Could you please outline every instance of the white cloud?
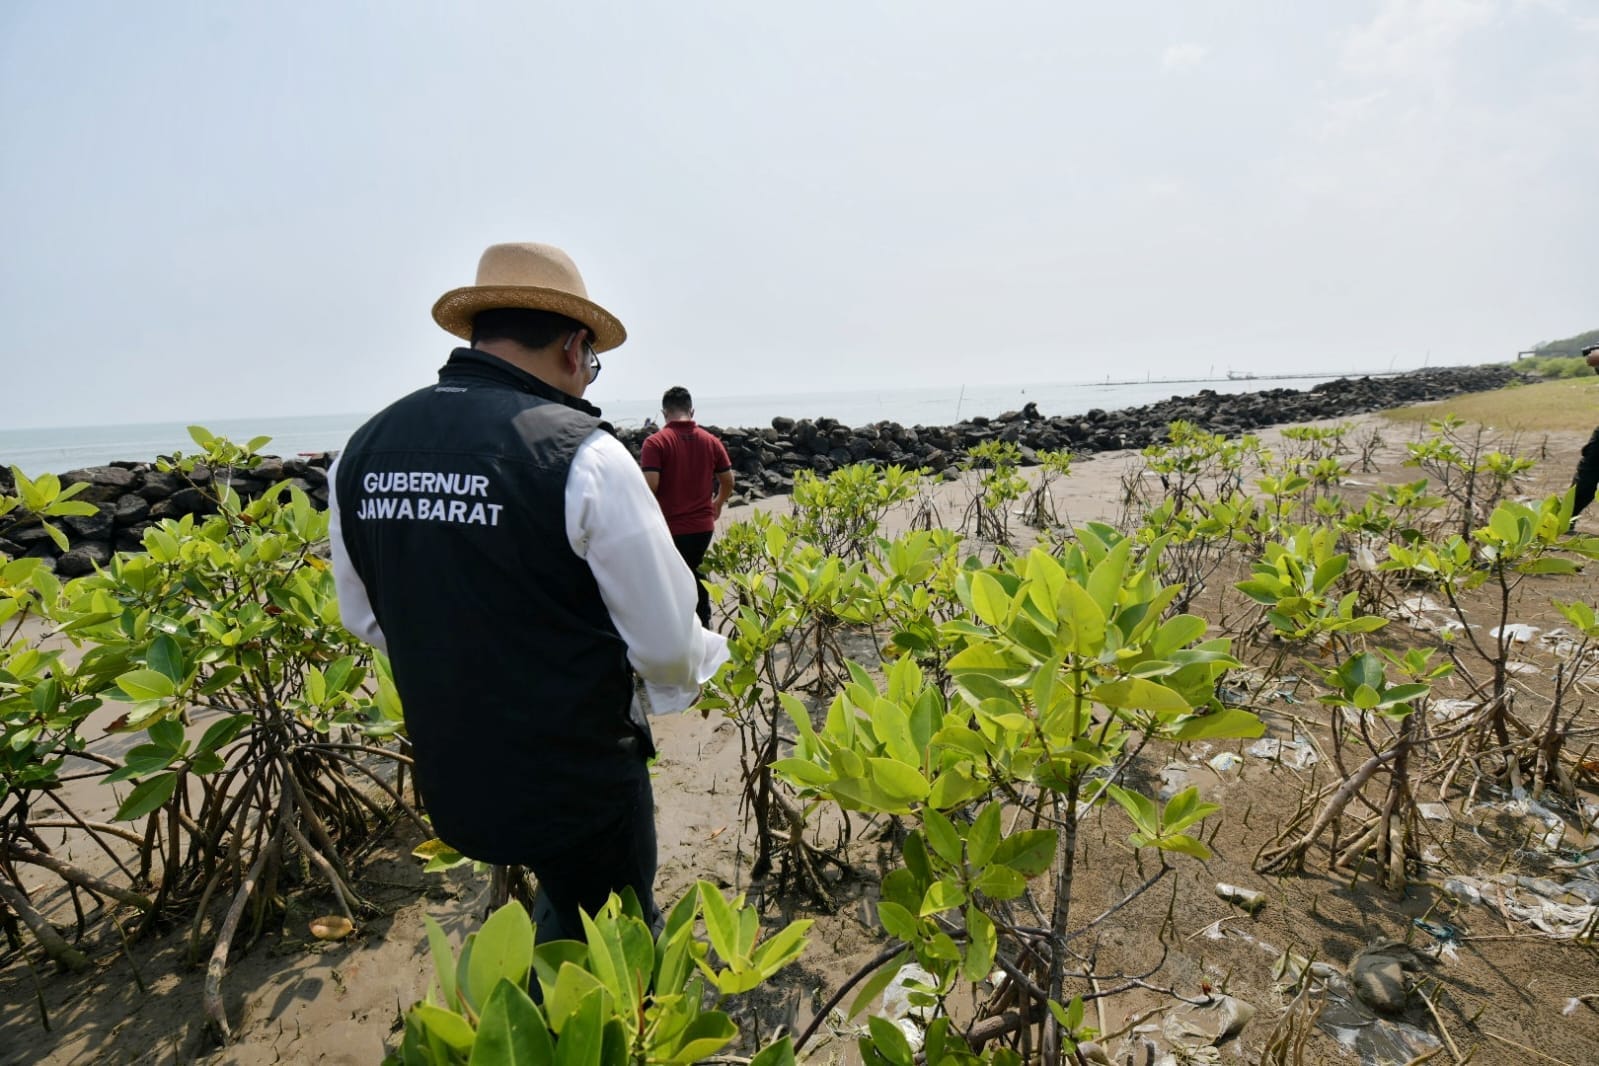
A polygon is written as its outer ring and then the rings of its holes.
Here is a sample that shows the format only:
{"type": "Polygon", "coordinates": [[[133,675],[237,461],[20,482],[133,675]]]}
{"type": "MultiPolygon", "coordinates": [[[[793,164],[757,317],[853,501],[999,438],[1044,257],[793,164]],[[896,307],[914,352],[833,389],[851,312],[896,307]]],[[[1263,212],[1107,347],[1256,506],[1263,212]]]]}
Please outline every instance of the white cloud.
{"type": "Polygon", "coordinates": [[[1349,132],[1377,112],[1378,108],[1389,95],[1389,89],[1379,89],[1360,96],[1343,98],[1330,101],[1324,105],[1324,119],[1321,132],[1329,136],[1337,136],[1349,132]]]}
{"type": "Polygon", "coordinates": [[[1347,34],[1341,58],[1345,72],[1367,78],[1423,82],[1438,96],[1446,96],[1458,44],[1470,33],[1490,24],[1499,14],[1502,5],[1496,0],[1384,0],[1373,20],[1347,34]]]}
{"type": "Polygon", "coordinates": [[[1208,46],[1194,42],[1187,42],[1169,46],[1164,50],[1161,61],[1164,70],[1180,72],[1194,69],[1205,59],[1209,51],[1208,46]]]}

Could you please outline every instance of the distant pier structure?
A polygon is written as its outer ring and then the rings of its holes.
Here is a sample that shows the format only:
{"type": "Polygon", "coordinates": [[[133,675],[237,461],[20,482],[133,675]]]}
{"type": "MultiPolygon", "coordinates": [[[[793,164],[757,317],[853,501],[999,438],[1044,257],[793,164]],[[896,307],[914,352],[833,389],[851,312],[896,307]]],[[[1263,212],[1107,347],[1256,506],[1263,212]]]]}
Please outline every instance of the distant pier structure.
{"type": "Polygon", "coordinates": [[[1148,384],[1171,384],[1175,385],[1202,384],[1212,382],[1266,379],[1271,380],[1313,379],[1326,381],[1341,378],[1358,378],[1396,376],[1412,372],[1412,370],[1387,369],[1382,370],[1318,372],[1276,373],[1261,374],[1243,371],[1227,371],[1225,376],[1174,377],[1112,380],[1108,374],[1104,381],[1082,383],[1087,387],[1111,387],[1148,384]]]}

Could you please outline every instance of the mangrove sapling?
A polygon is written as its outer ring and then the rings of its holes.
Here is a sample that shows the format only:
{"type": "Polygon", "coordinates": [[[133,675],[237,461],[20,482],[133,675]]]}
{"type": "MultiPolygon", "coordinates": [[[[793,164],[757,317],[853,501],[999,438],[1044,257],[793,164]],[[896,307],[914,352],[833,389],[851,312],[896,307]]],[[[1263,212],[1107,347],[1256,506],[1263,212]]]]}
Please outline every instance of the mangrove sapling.
{"type": "MultiPolygon", "coordinates": [[[[0,491],[0,537],[12,539],[25,530],[36,527],[44,532],[62,552],[67,551],[70,546],[65,534],[48,519],[96,515],[100,511],[94,504],[75,498],[91,487],[87,483],[79,482],[64,486],[57,475],[46,473],[32,480],[14,465],[9,470],[13,492],[0,491]]],[[[9,558],[4,552],[0,552],[0,561],[9,558]]]]}
{"type": "Polygon", "coordinates": [[[1377,457],[1386,446],[1386,441],[1382,434],[1381,427],[1374,424],[1367,427],[1355,436],[1355,448],[1359,458],[1360,472],[1371,473],[1377,470],[1377,457]]]}
{"type": "MultiPolygon", "coordinates": [[[[1391,617],[1401,609],[1400,598],[1406,581],[1415,579],[1383,565],[1390,543],[1413,544],[1441,535],[1444,524],[1435,517],[1445,501],[1426,492],[1427,481],[1423,479],[1409,484],[1386,486],[1366,498],[1358,509],[1344,508],[1331,522],[1350,554],[1352,564],[1344,579],[1357,596],[1357,606],[1361,613],[1391,617]]],[[[1418,612],[1409,611],[1413,618],[1418,612]]]]}
{"type": "MultiPolygon", "coordinates": [[[[1181,589],[1171,608],[1180,613],[1189,611],[1197,597],[1210,589],[1211,579],[1226,565],[1236,546],[1234,535],[1245,512],[1228,501],[1201,501],[1186,510],[1179,510],[1170,501],[1160,504],[1137,526],[1134,535],[1141,545],[1147,545],[1148,555],[1162,580],[1181,589]]],[[[1216,606],[1219,624],[1225,629],[1227,604],[1220,601],[1216,606]]]]}
{"type": "Polygon", "coordinates": [[[1183,421],[1175,421],[1168,426],[1169,443],[1145,449],[1143,454],[1149,470],[1156,476],[1161,488],[1161,498],[1173,501],[1179,510],[1201,500],[1225,497],[1242,489],[1245,465],[1260,457],[1259,440],[1253,436],[1231,439],[1183,421]]]}
{"type": "Polygon", "coordinates": [[[1495,509],[1517,478],[1535,465],[1532,460],[1496,449],[1490,450],[1487,427],[1478,425],[1469,433],[1464,431],[1466,422],[1452,415],[1428,423],[1429,437],[1408,444],[1405,465],[1417,467],[1437,481],[1443,494],[1455,503],[1454,526],[1464,538],[1495,509]]]}
{"type": "Polygon", "coordinates": [[[797,535],[822,553],[856,561],[865,555],[889,510],[918,495],[923,473],[892,465],[879,469],[865,462],[836,469],[824,479],[807,469],[795,471],[791,500],[797,535]]]}
{"type": "Polygon", "coordinates": [[[1390,740],[1395,753],[1387,771],[1387,786],[1373,816],[1354,832],[1353,840],[1339,849],[1333,865],[1358,869],[1368,852],[1374,852],[1385,888],[1401,892],[1407,881],[1407,864],[1420,861],[1420,849],[1415,839],[1419,813],[1412,783],[1411,759],[1418,746],[1430,684],[1453,671],[1449,664],[1432,667],[1428,653],[1412,649],[1402,659],[1384,651],[1391,664],[1399,668],[1410,684],[1383,688],[1372,704],[1372,680],[1383,681],[1382,667],[1369,656],[1358,656],[1330,675],[1328,680],[1344,683],[1338,699],[1323,698],[1357,714],[1369,750],[1377,750],[1365,726],[1370,717],[1397,724],[1397,735],[1390,740]]]}
{"type": "Polygon", "coordinates": [[[1028,525],[1038,529],[1048,529],[1066,524],[1056,510],[1052,489],[1055,478],[1067,478],[1071,472],[1072,454],[1068,451],[1039,450],[1035,455],[1039,465],[1037,482],[1027,496],[1022,509],[1024,520],[1028,525]]]}
{"type": "Polygon", "coordinates": [[[931,531],[914,530],[894,540],[879,537],[876,549],[866,560],[874,581],[861,583],[861,589],[875,589],[870,630],[885,657],[912,654],[920,666],[941,680],[947,679],[944,669],[948,648],[939,628],[962,611],[953,589],[959,566],[957,552],[961,543],[960,534],[943,529],[931,531]]]}
{"type": "Polygon", "coordinates": [[[16,619],[19,624],[0,651],[0,875],[9,885],[7,931],[20,947],[19,919],[59,965],[76,966],[80,953],[63,951],[60,936],[37,936],[44,927],[23,892],[18,863],[50,871],[70,888],[81,937],[85,919],[76,893],[80,888],[96,899],[115,900],[149,913],[155,907],[150,899],[133,889],[149,882],[149,866],[129,867],[126,848],[113,846],[112,840],[142,839],[136,833],[88,822],[78,811],[71,792],[61,787],[73,781],[101,777],[116,761],[86,750],[83,722],[101,702],[97,693],[117,663],[91,652],[74,665],[58,647],[43,643],[49,637],[72,632],[83,616],[70,608],[75,596],[36,558],[9,560],[0,555],[0,624],[16,619]],[[47,824],[79,829],[117,872],[116,877],[100,877],[56,855],[41,833],[47,824]],[[39,634],[31,639],[19,636],[22,618],[34,618],[39,634]],[[62,774],[68,758],[87,764],[89,769],[62,774]]]}
{"type": "Polygon", "coordinates": [[[1563,763],[1565,748],[1575,731],[1575,719],[1585,704],[1579,699],[1563,719],[1561,711],[1578,686],[1593,672],[1599,660],[1593,653],[1595,642],[1599,640],[1599,618],[1592,607],[1586,603],[1554,601],[1554,605],[1574,628],[1578,639],[1570,642],[1561,661],[1556,664],[1553,695],[1545,720],[1534,730],[1536,753],[1532,770],[1531,799],[1539,800],[1549,785],[1554,785],[1570,802],[1577,801],[1575,781],[1563,763]]]}
{"type": "Polygon", "coordinates": [[[245,505],[216,471],[254,467],[262,440],[241,448],[195,427],[191,431],[203,454],[162,460],[162,467],[188,477],[215,504],[215,515],[162,520],[144,533],[145,554],[119,554],[99,573],[73,581],[65,595],[63,630],[92,646],[78,670],[94,669],[98,695],[128,705],[111,730],[143,735],[105,782],[135,782],[120,804],[114,820],[144,824],[141,867],[161,872],[152,914],[179,900],[200,902],[195,935],[214,896],[231,892],[208,972],[208,1015],[222,1036],[227,1032],[218,996],[223,966],[235,934],[257,935],[297,874],[322,877],[340,910],[353,916],[368,909],[352,888],[351,851],[371,833],[379,807],[349,776],[360,772],[368,782],[396,776],[404,755],[360,736],[369,726],[375,737],[393,737],[398,710],[380,678],[377,697],[368,690],[369,653],[340,626],[330,569],[313,549],[327,534],[327,520],[295,486],[279,485],[245,505]]]}
{"type": "Polygon", "coordinates": [[[1206,502],[1237,497],[1242,489],[1245,469],[1264,457],[1257,437],[1249,436],[1232,440],[1180,420],[1168,425],[1168,441],[1143,448],[1136,463],[1129,465],[1121,477],[1121,509],[1116,528],[1130,530],[1150,523],[1152,512],[1162,508],[1179,517],[1204,507],[1206,502]]]}
{"type": "Polygon", "coordinates": [[[1566,678],[1566,663],[1556,663],[1553,697],[1544,721],[1534,729],[1535,751],[1530,777],[1531,783],[1530,798],[1535,801],[1541,799],[1547,787],[1552,784],[1569,800],[1576,801],[1576,786],[1562,763],[1562,755],[1569,737],[1573,734],[1576,716],[1583,706],[1580,701],[1563,720],[1561,711],[1572,688],[1566,678]]]}
{"type": "Polygon", "coordinates": [[[1290,654],[1313,649],[1346,658],[1355,652],[1353,641],[1388,624],[1386,618],[1359,613],[1355,592],[1338,595],[1339,582],[1349,565],[1349,555],[1336,551],[1337,539],[1332,529],[1291,526],[1284,529],[1282,540],[1267,543],[1264,556],[1252,565],[1250,578],[1235,587],[1259,606],[1261,625],[1255,626],[1276,640],[1273,660],[1262,672],[1261,688],[1276,682],[1290,654]]]}
{"type": "MultiPolygon", "coordinates": [[[[1387,657],[1409,680],[1389,686],[1382,659],[1369,651],[1354,655],[1323,675],[1332,690],[1320,700],[1335,709],[1363,717],[1369,714],[1396,727],[1380,747],[1368,739],[1369,757],[1356,769],[1302,805],[1300,814],[1288,820],[1283,831],[1257,853],[1253,867],[1264,874],[1303,868],[1308,851],[1341,818],[1351,803],[1361,798],[1366,785],[1381,772],[1389,776],[1381,804],[1366,804],[1376,812],[1343,846],[1336,846],[1329,865],[1358,865],[1369,850],[1376,849],[1385,886],[1397,891],[1405,884],[1407,860],[1417,857],[1414,835],[1417,815],[1409,761],[1416,745],[1421,719],[1418,709],[1424,707],[1433,682],[1451,672],[1448,664],[1432,666],[1429,653],[1414,649],[1402,657],[1387,657]],[[1309,809],[1318,809],[1314,822],[1304,833],[1295,835],[1309,809]]],[[[1436,742],[1464,733],[1464,726],[1432,738],[1436,742]]]]}
{"type": "MultiPolygon", "coordinates": [[[[1062,1001],[1080,961],[1070,950],[1071,939],[1093,924],[1075,919],[1070,908],[1081,811],[1104,800],[1128,750],[1152,735],[1174,740],[1260,735],[1263,727],[1252,714],[1218,706],[1214,685],[1235,664],[1224,641],[1199,642],[1207,626],[1194,616],[1165,616],[1175,593],[1133,562],[1133,541],[1108,530],[1086,529],[1059,560],[1040,548],[993,568],[960,570],[955,589],[968,614],[943,626],[954,648],[947,665],[953,693],[930,680],[910,656],[890,664],[881,688],[862,667],[834,700],[820,730],[797,700],[785,698],[796,732],[794,754],[773,767],[805,796],[827,797],[844,809],[892,814],[907,821],[902,866],[884,877],[878,911],[884,926],[934,978],[926,1002],[941,1005],[960,983],[975,984],[998,966],[1007,976],[979,1016],[951,1031],[971,1043],[1003,1038],[1049,1055],[1070,1049],[1079,1035],[1062,1001]],[[1017,921],[1010,902],[1028,898],[1028,880],[1052,871],[1047,917],[1034,927],[1017,921]],[[1030,820],[1032,827],[1003,832],[1005,810],[1030,820]]],[[[1163,807],[1127,789],[1113,793],[1134,820],[1133,847],[1206,855],[1205,845],[1185,831],[1214,811],[1193,793],[1180,794],[1163,807]]],[[[897,964],[888,963],[860,991],[851,1013],[856,1013],[885,986],[897,964]]],[[[1145,892],[1165,871],[1163,867],[1130,895],[1145,892]]],[[[873,1044],[893,1038],[873,1031],[873,1044]]]]}
{"type": "Polygon", "coordinates": [[[965,514],[962,529],[971,524],[975,538],[992,544],[997,552],[1013,544],[1009,525],[1010,507],[1027,490],[1027,482],[1016,473],[1021,457],[1020,448],[1012,442],[992,440],[982,442],[969,450],[963,469],[979,473],[965,514]]]}
{"type": "Polygon", "coordinates": [[[1302,425],[1286,427],[1282,430],[1284,461],[1287,465],[1297,468],[1313,466],[1327,459],[1351,453],[1347,439],[1355,424],[1347,421],[1334,426],[1320,426],[1302,425]]]}
{"type": "Polygon", "coordinates": [[[943,528],[943,522],[934,489],[936,483],[924,476],[918,483],[916,494],[910,507],[907,521],[907,530],[931,532],[943,528]]]}
{"type": "Polygon", "coordinates": [[[1118,496],[1120,509],[1114,524],[1119,528],[1130,529],[1137,527],[1152,505],[1144,479],[1148,467],[1134,462],[1124,468],[1118,480],[1120,491],[1118,496]]]}
{"type": "Polygon", "coordinates": [[[1457,621],[1460,638],[1449,643],[1457,668],[1469,679],[1471,672],[1460,656],[1466,648],[1489,667],[1490,675],[1480,707],[1473,714],[1476,739],[1463,747],[1456,764],[1486,755],[1491,747],[1501,756],[1500,783],[1511,790],[1521,786],[1523,767],[1510,733],[1531,737],[1532,729],[1514,716],[1509,667],[1516,636],[1510,620],[1523,583],[1538,575],[1567,575],[1577,572],[1580,560],[1599,558],[1599,537],[1563,535],[1570,524],[1571,492],[1561,495],[1548,497],[1535,507],[1505,499],[1497,504],[1486,525],[1472,531],[1469,538],[1456,535],[1442,543],[1390,544],[1388,566],[1426,578],[1438,588],[1457,621]],[[1464,595],[1486,586],[1489,591],[1493,622],[1486,640],[1468,618],[1464,595]]]}
{"type": "MultiPolygon", "coordinates": [[[[761,940],[758,914],[739,896],[730,901],[702,880],[668,911],[660,934],[653,934],[631,892],[611,896],[596,914],[583,916],[584,939],[535,944],[535,931],[526,909],[516,902],[498,908],[455,954],[439,924],[426,918],[428,939],[437,979],[425,999],[406,1011],[401,1046],[384,1060],[387,1066],[446,1066],[457,1063],[589,1063],[624,1066],[712,1061],[741,1035],[725,1008],[733,997],[752,991],[802,955],[810,920],[797,921],[761,940]]],[[[794,1066],[793,1044],[784,1035],[745,1061],[751,1066],[794,1066]]]]}
{"type": "Polygon", "coordinates": [[[765,557],[753,570],[726,575],[740,605],[728,633],[730,660],[708,683],[709,694],[699,701],[702,711],[720,710],[738,727],[741,744],[741,810],[755,828],[755,855],[751,875],[763,879],[773,872],[775,859],[783,858],[782,880],[827,907],[832,901],[816,866],[838,858],[810,844],[803,810],[786,800],[771,772],[782,745],[783,710],[776,696],[796,687],[812,666],[825,671],[839,654],[834,636],[815,614],[818,605],[848,613],[871,610],[874,596],[852,597],[865,570],[859,562],[846,567],[836,556],[822,557],[815,547],[801,542],[792,525],[769,525],[760,545],[765,557]]]}

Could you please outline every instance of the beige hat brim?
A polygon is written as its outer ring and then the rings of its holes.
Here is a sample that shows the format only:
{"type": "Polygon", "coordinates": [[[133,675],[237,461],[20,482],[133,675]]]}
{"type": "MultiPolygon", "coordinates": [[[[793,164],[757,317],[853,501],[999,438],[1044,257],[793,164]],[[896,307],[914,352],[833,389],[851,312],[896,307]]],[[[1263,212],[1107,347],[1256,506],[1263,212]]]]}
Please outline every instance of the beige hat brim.
{"type": "Polygon", "coordinates": [[[566,292],[542,287],[512,286],[469,286],[452,290],[441,296],[432,309],[433,318],[443,329],[462,339],[471,339],[473,318],[480,312],[491,309],[510,308],[550,311],[573,319],[589,329],[595,351],[604,352],[620,346],[626,339],[626,330],[615,316],[593,302],[566,292]]]}

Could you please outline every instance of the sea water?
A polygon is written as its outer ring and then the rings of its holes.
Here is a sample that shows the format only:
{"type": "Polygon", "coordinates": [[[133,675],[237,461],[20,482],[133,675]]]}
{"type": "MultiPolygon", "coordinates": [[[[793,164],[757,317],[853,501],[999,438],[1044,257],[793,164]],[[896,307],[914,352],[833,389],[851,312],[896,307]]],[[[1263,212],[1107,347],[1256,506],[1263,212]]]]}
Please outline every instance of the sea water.
{"type": "MultiPolygon", "coordinates": [[[[1213,379],[1106,384],[1079,383],[961,386],[696,397],[696,416],[702,425],[726,427],[765,427],[776,417],[807,418],[829,417],[852,428],[886,420],[906,425],[943,426],[976,416],[993,417],[1033,402],[1045,417],[1078,415],[1094,408],[1109,410],[1138,406],[1205,389],[1232,394],[1282,387],[1304,389],[1341,375],[1321,377],[1213,379]]],[[[149,461],[160,455],[197,450],[186,430],[186,424],[202,424],[211,432],[241,443],[262,435],[272,438],[263,453],[285,455],[338,450],[371,412],[336,415],[216,419],[197,417],[190,423],[181,422],[68,427],[19,430],[0,429],[0,466],[14,465],[30,476],[108,463],[115,460],[149,461]]],[[[619,428],[639,427],[651,419],[660,422],[658,399],[611,399],[598,390],[589,397],[601,407],[604,417],[619,428]]]]}

